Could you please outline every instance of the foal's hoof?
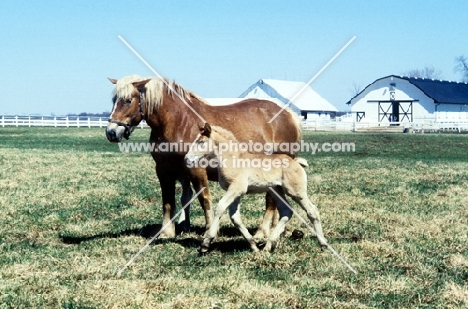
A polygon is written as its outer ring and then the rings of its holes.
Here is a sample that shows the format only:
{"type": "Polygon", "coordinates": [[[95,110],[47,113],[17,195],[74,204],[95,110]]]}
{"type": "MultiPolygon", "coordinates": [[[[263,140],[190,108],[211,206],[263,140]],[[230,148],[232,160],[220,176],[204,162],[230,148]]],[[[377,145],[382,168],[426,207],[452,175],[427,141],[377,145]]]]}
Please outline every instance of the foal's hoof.
{"type": "Polygon", "coordinates": [[[322,250],[323,250],[327,249],[329,245],[328,244],[327,240],[324,238],[320,239],[318,239],[318,242],[322,250]]]}
{"type": "Polygon", "coordinates": [[[203,246],[201,246],[198,250],[198,251],[200,255],[204,255],[204,254],[208,253],[209,249],[209,247],[203,246]]]}

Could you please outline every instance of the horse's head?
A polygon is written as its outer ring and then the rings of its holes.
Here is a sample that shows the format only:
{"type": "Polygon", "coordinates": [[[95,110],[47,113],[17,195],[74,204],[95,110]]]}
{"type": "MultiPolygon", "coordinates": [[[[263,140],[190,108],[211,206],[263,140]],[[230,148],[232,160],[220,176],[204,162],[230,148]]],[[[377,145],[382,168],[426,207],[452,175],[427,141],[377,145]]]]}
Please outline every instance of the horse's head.
{"type": "Polygon", "coordinates": [[[199,160],[204,157],[209,158],[215,156],[213,142],[210,138],[211,134],[211,126],[206,122],[203,127],[200,128],[200,132],[197,136],[194,141],[191,145],[189,150],[185,156],[186,161],[188,166],[199,160]]]}
{"type": "MultiPolygon", "coordinates": [[[[145,85],[151,79],[146,79],[141,81],[131,83],[132,88],[124,95],[120,95],[117,90],[113,98],[113,109],[109,119],[109,122],[106,129],[106,135],[109,141],[114,142],[120,142],[123,137],[127,139],[135,128],[145,116],[143,97],[144,99],[145,85]]],[[[118,87],[118,81],[114,79],[109,78],[110,81],[118,87]]]]}

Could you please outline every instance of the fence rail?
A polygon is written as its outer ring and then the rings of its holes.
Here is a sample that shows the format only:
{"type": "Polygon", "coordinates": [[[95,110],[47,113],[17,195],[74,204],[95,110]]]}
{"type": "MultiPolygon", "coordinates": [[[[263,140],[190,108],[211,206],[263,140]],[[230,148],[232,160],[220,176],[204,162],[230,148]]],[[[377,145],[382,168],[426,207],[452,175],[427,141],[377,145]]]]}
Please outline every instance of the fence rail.
{"type": "MultiPolygon", "coordinates": [[[[108,118],[104,117],[94,117],[72,116],[14,116],[4,115],[0,117],[0,126],[3,127],[8,126],[25,127],[23,126],[30,127],[36,126],[47,127],[89,127],[87,128],[96,127],[106,127],[108,123],[108,118]]],[[[144,128],[149,127],[144,120],[137,127],[144,128]]]]}
{"type": "Polygon", "coordinates": [[[434,122],[423,121],[419,122],[393,122],[389,123],[369,122],[341,121],[335,119],[331,120],[327,119],[328,120],[315,120],[302,122],[302,126],[303,130],[322,131],[343,131],[366,132],[417,132],[421,133],[428,132],[468,132],[468,121],[434,122]]]}
{"type": "MultiPolygon", "coordinates": [[[[320,131],[358,131],[404,132],[445,132],[449,131],[460,132],[468,132],[468,121],[434,122],[398,122],[388,123],[368,122],[342,121],[338,118],[336,119],[321,119],[302,122],[303,130],[320,131]]],[[[0,127],[10,126],[23,127],[32,127],[36,126],[47,127],[106,127],[108,122],[106,117],[61,116],[18,116],[4,115],[0,117],[0,127]]],[[[143,121],[137,126],[141,128],[148,128],[147,122],[143,121]]]]}

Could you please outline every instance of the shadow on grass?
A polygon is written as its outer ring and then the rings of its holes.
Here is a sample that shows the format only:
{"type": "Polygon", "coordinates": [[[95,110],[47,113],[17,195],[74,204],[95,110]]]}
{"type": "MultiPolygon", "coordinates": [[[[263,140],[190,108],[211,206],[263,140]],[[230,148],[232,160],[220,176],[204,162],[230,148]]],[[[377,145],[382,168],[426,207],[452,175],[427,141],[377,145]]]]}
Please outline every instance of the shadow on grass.
{"type": "MultiPolygon", "coordinates": [[[[59,235],[62,242],[66,244],[76,245],[90,240],[109,238],[118,238],[124,236],[140,236],[149,240],[153,237],[160,231],[162,224],[149,224],[141,228],[125,230],[120,232],[112,233],[105,233],[89,236],[81,236],[59,235]]],[[[156,245],[167,242],[177,243],[187,248],[197,248],[200,246],[203,233],[205,232],[205,228],[201,226],[191,226],[190,234],[182,238],[177,237],[185,233],[180,225],[176,223],[176,237],[172,239],[155,239],[150,245],[156,245]]],[[[250,247],[246,241],[243,239],[232,239],[225,241],[214,241],[210,249],[224,253],[239,251],[249,251],[250,247]]],[[[234,227],[221,227],[219,231],[219,237],[236,237],[241,236],[240,232],[234,227]]],[[[248,229],[251,234],[255,233],[256,229],[248,229]]]]}

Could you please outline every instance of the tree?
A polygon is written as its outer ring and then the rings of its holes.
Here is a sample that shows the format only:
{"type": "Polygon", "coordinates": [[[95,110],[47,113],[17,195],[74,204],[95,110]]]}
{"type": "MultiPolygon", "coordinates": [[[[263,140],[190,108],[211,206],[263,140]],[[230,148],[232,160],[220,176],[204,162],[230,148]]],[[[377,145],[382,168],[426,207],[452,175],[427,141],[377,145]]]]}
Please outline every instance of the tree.
{"type": "Polygon", "coordinates": [[[361,85],[357,84],[354,80],[351,87],[353,88],[350,89],[352,96],[353,97],[357,96],[362,90],[362,89],[361,85]]]}
{"type": "Polygon", "coordinates": [[[457,57],[456,56],[455,61],[456,65],[454,69],[455,72],[463,74],[462,75],[462,81],[464,82],[468,82],[468,60],[465,56],[461,55],[457,57]]]}
{"type": "Polygon", "coordinates": [[[422,69],[416,69],[407,71],[404,75],[408,76],[409,77],[421,78],[434,79],[441,79],[442,77],[442,72],[439,70],[431,66],[427,66],[422,69]]]}

